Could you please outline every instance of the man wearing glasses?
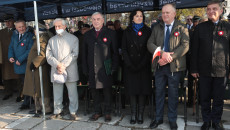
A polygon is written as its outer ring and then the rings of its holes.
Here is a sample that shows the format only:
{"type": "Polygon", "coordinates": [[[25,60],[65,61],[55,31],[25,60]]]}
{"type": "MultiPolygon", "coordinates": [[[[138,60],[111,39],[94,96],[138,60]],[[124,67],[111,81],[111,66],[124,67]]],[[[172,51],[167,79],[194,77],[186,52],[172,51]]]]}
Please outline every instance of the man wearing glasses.
{"type": "Polygon", "coordinates": [[[192,18],[194,18],[190,15],[186,17],[186,25],[189,30],[192,28],[193,25],[192,18]]]}

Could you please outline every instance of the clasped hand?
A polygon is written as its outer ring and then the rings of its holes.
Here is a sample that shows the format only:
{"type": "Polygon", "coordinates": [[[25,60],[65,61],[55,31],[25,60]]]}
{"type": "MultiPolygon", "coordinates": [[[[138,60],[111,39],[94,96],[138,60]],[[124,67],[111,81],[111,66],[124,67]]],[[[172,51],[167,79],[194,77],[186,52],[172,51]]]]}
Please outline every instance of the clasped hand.
{"type": "Polygon", "coordinates": [[[158,62],[160,66],[162,66],[172,62],[173,60],[172,56],[171,55],[175,52],[163,52],[162,56],[161,57],[158,62]]]}
{"type": "Polygon", "coordinates": [[[64,66],[65,65],[61,63],[57,66],[57,70],[58,74],[63,74],[64,70],[65,72],[66,67],[64,66]]]}

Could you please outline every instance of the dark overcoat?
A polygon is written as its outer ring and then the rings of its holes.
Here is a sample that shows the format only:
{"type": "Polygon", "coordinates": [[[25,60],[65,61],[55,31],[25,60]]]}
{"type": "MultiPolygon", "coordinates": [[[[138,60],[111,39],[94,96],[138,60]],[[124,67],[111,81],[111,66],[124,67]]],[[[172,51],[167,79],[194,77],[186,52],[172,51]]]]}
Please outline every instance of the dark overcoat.
{"type": "Polygon", "coordinates": [[[97,38],[96,36],[96,32],[94,28],[84,34],[84,38],[82,58],[83,73],[88,75],[89,85],[90,88],[100,88],[111,87],[112,85],[113,79],[111,74],[109,75],[106,74],[106,71],[104,63],[106,60],[110,59],[112,60],[111,65],[111,71],[116,71],[118,67],[118,57],[117,40],[115,31],[112,30],[105,27],[102,27],[98,36],[97,38]]]}
{"type": "Polygon", "coordinates": [[[43,33],[39,35],[40,37],[40,54],[38,55],[37,47],[37,43],[36,39],[34,39],[34,43],[32,47],[28,56],[26,70],[24,83],[23,92],[24,95],[33,96],[34,96],[34,88],[35,86],[36,90],[37,97],[41,97],[40,81],[39,72],[39,67],[42,66],[42,73],[43,87],[44,97],[47,98],[51,96],[51,85],[49,73],[50,71],[50,65],[47,63],[46,58],[46,48],[49,38],[48,34],[47,33],[43,33]],[[30,64],[32,63],[34,64],[36,68],[34,72],[34,75],[30,69],[30,64]]]}
{"type": "Polygon", "coordinates": [[[124,58],[124,80],[125,86],[129,95],[147,95],[151,94],[151,88],[152,84],[151,75],[151,55],[149,51],[147,49],[147,42],[151,34],[151,29],[145,25],[144,27],[140,29],[138,33],[140,33],[139,35],[129,26],[124,32],[122,40],[122,51],[124,58]]]}
{"type": "Polygon", "coordinates": [[[14,68],[13,64],[10,63],[8,59],[8,48],[10,44],[11,40],[11,36],[13,35],[13,30],[10,30],[7,28],[0,30],[0,43],[2,48],[1,52],[2,50],[2,76],[3,80],[15,79],[19,79],[19,75],[14,73],[14,68]]]}
{"type": "Polygon", "coordinates": [[[229,64],[230,34],[230,25],[228,22],[220,20],[216,26],[214,24],[212,21],[208,21],[200,24],[196,26],[193,38],[193,41],[191,51],[191,73],[198,73],[203,76],[220,77],[224,77],[228,75],[229,71],[229,64]]]}

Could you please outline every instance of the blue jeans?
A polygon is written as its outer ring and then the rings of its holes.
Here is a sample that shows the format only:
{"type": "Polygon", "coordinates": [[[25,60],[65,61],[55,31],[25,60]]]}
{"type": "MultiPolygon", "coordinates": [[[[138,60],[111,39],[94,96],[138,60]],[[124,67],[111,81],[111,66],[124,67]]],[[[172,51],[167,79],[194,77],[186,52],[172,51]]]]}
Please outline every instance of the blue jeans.
{"type": "Polygon", "coordinates": [[[163,120],[164,110],[165,93],[166,85],[168,85],[168,120],[171,122],[176,122],[177,116],[178,97],[178,90],[180,79],[182,75],[182,73],[181,71],[172,73],[170,70],[170,66],[168,63],[167,65],[157,68],[155,75],[155,91],[156,109],[156,121],[163,120]]]}

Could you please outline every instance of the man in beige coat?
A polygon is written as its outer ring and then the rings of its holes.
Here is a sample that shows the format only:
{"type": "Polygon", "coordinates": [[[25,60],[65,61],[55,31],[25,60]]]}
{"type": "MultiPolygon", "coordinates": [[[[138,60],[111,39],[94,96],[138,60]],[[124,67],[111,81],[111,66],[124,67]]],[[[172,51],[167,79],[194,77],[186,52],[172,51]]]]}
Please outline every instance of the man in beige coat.
{"type": "Polygon", "coordinates": [[[78,38],[71,34],[65,31],[66,27],[66,25],[65,20],[56,18],[58,19],[55,19],[53,23],[54,23],[55,29],[57,34],[50,39],[47,46],[46,55],[47,61],[51,66],[51,82],[53,82],[54,107],[54,115],[50,118],[62,118],[63,104],[62,106],[63,96],[63,84],[67,85],[69,99],[70,103],[69,102],[70,119],[75,121],[76,117],[76,112],[78,109],[78,100],[77,83],[76,83],[79,79],[78,72],[77,59],[79,51],[79,43],[78,38]],[[54,76],[60,77],[64,75],[67,76],[66,80],[62,82],[59,81],[61,80],[54,80],[54,76]]]}
{"type": "MultiPolygon", "coordinates": [[[[34,43],[32,47],[28,56],[26,70],[24,84],[23,90],[23,94],[26,95],[36,98],[35,101],[35,106],[38,113],[39,114],[41,114],[42,110],[41,103],[41,95],[39,71],[38,67],[39,68],[41,65],[42,69],[42,75],[43,85],[44,99],[45,111],[47,114],[52,112],[51,106],[50,105],[51,89],[51,85],[49,77],[49,73],[50,67],[46,60],[46,55],[45,57],[46,52],[46,48],[49,38],[47,31],[45,27],[45,23],[43,24],[39,23],[40,50],[40,54],[38,56],[36,36],[33,37],[34,43]]],[[[33,110],[28,113],[32,114],[35,114],[35,111],[33,110]]]]}
{"type": "MultiPolygon", "coordinates": [[[[5,25],[8,26],[4,29],[0,30],[0,42],[2,49],[0,50],[2,54],[2,66],[1,64],[2,70],[2,76],[4,84],[5,94],[5,95],[3,98],[3,100],[7,100],[8,99],[13,95],[13,91],[17,89],[14,88],[17,87],[18,80],[20,76],[14,73],[14,69],[13,64],[11,64],[8,60],[8,47],[10,43],[12,34],[13,34],[14,26],[14,21],[13,16],[8,15],[6,16],[5,17],[5,25]]],[[[20,94],[18,94],[18,97],[20,97],[20,94]]]]}

